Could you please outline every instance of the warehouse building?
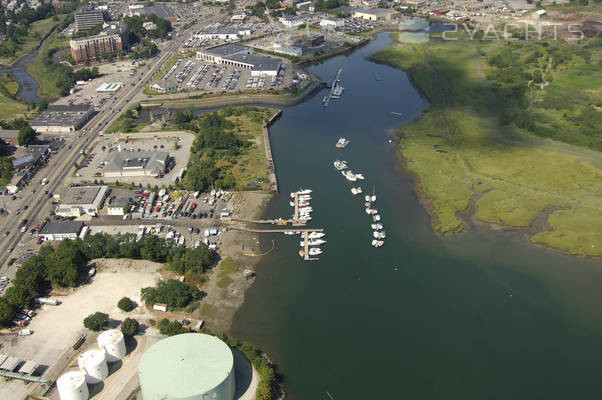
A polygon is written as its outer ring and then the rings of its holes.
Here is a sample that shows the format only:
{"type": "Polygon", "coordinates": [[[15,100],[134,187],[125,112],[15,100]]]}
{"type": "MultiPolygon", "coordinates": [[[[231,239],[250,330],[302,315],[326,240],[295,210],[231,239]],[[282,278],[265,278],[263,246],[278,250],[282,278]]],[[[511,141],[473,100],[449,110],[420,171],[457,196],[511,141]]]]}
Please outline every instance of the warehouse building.
{"type": "Polygon", "coordinates": [[[279,22],[288,27],[293,27],[302,25],[306,23],[311,23],[321,19],[327,17],[327,14],[323,12],[317,13],[308,13],[296,15],[290,15],[279,17],[279,22]]]}
{"type": "Polygon", "coordinates": [[[344,19],[340,18],[325,18],[320,21],[320,26],[329,29],[333,29],[340,28],[344,26],[344,19]]]}
{"type": "Polygon", "coordinates": [[[104,23],[104,12],[99,10],[88,9],[82,8],[75,13],[75,18],[76,32],[87,31],[94,27],[104,23]]]}
{"type": "Polygon", "coordinates": [[[39,232],[38,236],[44,240],[49,241],[68,239],[74,240],[78,238],[78,237],[83,239],[86,235],[88,231],[88,227],[83,224],[85,223],[78,221],[68,221],[64,222],[50,222],[44,223],[39,232]]]}
{"type": "Polygon", "coordinates": [[[173,166],[173,160],[168,153],[156,151],[142,151],[138,152],[130,151],[113,151],[101,165],[101,174],[105,177],[131,177],[142,176],[161,177],[167,173],[173,166]]]}
{"type": "Polygon", "coordinates": [[[112,23],[96,35],[72,39],[70,43],[71,54],[75,63],[80,63],[102,57],[108,54],[115,54],[125,49],[127,44],[126,37],[127,26],[122,21],[112,23]]]}
{"type": "Polygon", "coordinates": [[[353,14],[353,18],[360,18],[373,21],[390,21],[398,17],[399,17],[400,13],[395,10],[380,8],[376,8],[374,9],[363,9],[355,10],[353,14]]]}
{"type": "Polygon", "coordinates": [[[144,353],[140,361],[138,371],[143,400],[175,399],[198,400],[208,399],[215,400],[233,400],[236,390],[234,356],[228,345],[216,337],[209,335],[197,333],[189,333],[169,337],[154,344],[144,353]]]}
{"type": "Polygon", "coordinates": [[[108,186],[82,186],[78,187],[70,187],[66,192],[61,199],[61,203],[55,211],[56,215],[68,217],[78,217],[84,214],[94,215],[101,209],[108,192],[108,186]]]}
{"type": "Polygon", "coordinates": [[[238,68],[251,70],[251,76],[276,76],[280,70],[281,62],[278,58],[262,56],[257,56],[253,54],[253,49],[249,47],[233,44],[225,44],[197,51],[197,59],[207,62],[231,66],[238,68]]]}
{"type": "Polygon", "coordinates": [[[136,15],[139,16],[144,16],[154,14],[159,17],[173,23],[177,22],[177,17],[174,12],[172,8],[166,5],[152,5],[154,6],[139,8],[129,8],[129,15],[132,16],[136,15]]]}
{"type": "Polygon", "coordinates": [[[207,40],[213,40],[217,39],[222,40],[236,40],[251,34],[251,30],[246,28],[240,28],[235,26],[233,27],[225,27],[209,28],[203,29],[198,32],[194,35],[196,39],[207,40]]]}
{"type": "Polygon", "coordinates": [[[57,133],[57,134],[74,132],[81,128],[91,119],[94,114],[94,107],[82,104],[80,105],[51,105],[37,117],[31,121],[29,125],[38,133],[57,133]]]}

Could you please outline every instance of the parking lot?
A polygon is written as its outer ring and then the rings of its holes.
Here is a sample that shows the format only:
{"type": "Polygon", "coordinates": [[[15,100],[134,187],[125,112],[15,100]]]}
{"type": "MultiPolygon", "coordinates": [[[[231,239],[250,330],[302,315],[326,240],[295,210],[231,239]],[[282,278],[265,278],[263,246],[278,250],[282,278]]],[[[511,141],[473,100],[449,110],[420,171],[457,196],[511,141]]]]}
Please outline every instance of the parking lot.
{"type": "Polygon", "coordinates": [[[279,75],[274,77],[269,76],[257,77],[251,77],[251,71],[247,69],[236,68],[232,66],[220,65],[204,63],[192,56],[178,60],[174,66],[167,71],[161,80],[173,80],[180,87],[186,90],[201,90],[213,93],[219,93],[236,91],[280,89],[291,84],[294,77],[289,71],[286,64],[283,63],[279,75]]]}
{"type": "Polygon", "coordinates": [[[95,180],[102,180],[109,182],[131,183],[155,186],[167,186],[175,182],[175,178],[187,164],[190,154],[190,149],[195,136],[187,133],[177,133],[161,132],[157,133],[116,134],[106,135],[104,139],[98,142],[83,161],[75,176],[70,178],[70,183],[80,183],[84,181],[91,182],[95,180]],[[175,164],[169,172],[162,177],[142,176],[132,176],[106,177],[102,176],[102,166],[112,151],[130,151],[135,158],[135,153],[145,151],[158,151],[167,152],[175,160],[175,164]]]}

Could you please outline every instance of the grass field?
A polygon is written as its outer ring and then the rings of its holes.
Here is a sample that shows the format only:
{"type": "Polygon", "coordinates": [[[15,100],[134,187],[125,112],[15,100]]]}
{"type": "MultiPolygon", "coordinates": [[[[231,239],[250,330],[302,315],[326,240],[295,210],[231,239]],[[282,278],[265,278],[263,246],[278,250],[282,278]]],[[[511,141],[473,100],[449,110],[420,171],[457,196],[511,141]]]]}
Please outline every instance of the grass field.
{"type": "Polygon", "coordinates": [[[260,189],[266,190],[270,188],[268,163],[266,158],[265,145],[262,128],[265,123],[275,112],[273,109],[261,109],[239,116],[231,116],[227,118],[236,125],[235,133],[253,144],[238,158],[236,163],[231,166],[232,174],[236,180],[237,184],[236,189],[243,190],[247,187],[249,182],[254,182],[258,184],[260,189]]]}
{"type": "Polygon", "coordinates": [[[58,36],[57,32],[54,32],[47,40],[37,56],[32,63],[28,66],[27,71],[39,82],[40,86],[38,92],[39,96],[50,99],[56,99],[61,97],[61,93],[56,84],[54,75],[48,72],[47,58],[46,55],[49,49],[63,49],[69,47],[69,40],[58,36]]]}
{"type": "Polygon", "coordinates": [[[21,117],[27,117],[30,115],[30,111],[27,105],[16,100],[14,97],[18,91],[19,87],[18,83],[5,74],[0,75],[0,84],[3,88],[0,88],[0,120],[4,120],[6,121],[21,117]]]}
{"type": "Polygon", "coordinates": [[[400,128],[400,149],[409,169],[418,176],[418,190],[423,198],[429,200],[434,229],[443,234],[452,234],[463,230],[463,225],[455,213],[467,208],[470,198],[475,194],[479,194],[476,217],[485,222],[517,227],[526,227],[533,221],[538,212],[552,206],[562,206],[570,209],[553,212],[548,220],[554,231],[535,234],[531,241],[571,253],[602,256],[602,153],[525,134],[512,124],[503,125],[500,118],[506,107],[506,102],[501,96],[495,95],[486,74],[486,58],[480,43],[463,41],[445,42],[432,40],[425,44],[408,46],[398,45],[383,50],[372,57],[377,62],[386,63],[409,72],[414,82],[432,102],[431,108],[414,123],[400,128]]]}

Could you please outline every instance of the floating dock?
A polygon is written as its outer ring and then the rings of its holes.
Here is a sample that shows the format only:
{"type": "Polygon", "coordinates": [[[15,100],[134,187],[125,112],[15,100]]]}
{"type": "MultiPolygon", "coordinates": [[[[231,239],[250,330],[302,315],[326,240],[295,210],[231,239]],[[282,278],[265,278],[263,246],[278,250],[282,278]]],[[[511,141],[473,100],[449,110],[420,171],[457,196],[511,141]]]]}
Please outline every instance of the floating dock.
{"type": "Polygon", "coordinates": [[[333,92],[338,82],[340,82],[340,77],[342,73],[342,68],[339,68],[332,83],[329,91],[328,94],[324,97],[323,104],[324,107],[328,107],[330,101],[333,95],[333,92]]]}

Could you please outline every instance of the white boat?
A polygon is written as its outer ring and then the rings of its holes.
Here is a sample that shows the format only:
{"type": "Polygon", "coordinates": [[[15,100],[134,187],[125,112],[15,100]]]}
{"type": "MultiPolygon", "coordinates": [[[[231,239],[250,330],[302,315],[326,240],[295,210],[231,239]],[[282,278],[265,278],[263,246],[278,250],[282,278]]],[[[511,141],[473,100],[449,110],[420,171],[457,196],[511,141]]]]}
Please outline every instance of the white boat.
{"type": "Polygon", "coordinates": [[[373,215],[373,221],[377,222],[378,220],[379,222],[381,218],[380,215],[376,214],[377,215],[373,215]]]}
{"type": "Polygon", "coordinates": [[[305,213],[311,213],[313,210],[313,208],[309,206],[302,206],[304,207],[300,207],[300,212],[305,213]]]}
{"type": "Polygon", "coordinates": [[[383,229],[383,224],[381,223],[373,223],[375,224],[371,224],[371,228],[374,230],[379,230],[383,229]]]}
{"type": "Polygon", "coordinates": [[[372,215],[378,214],[378,210],[376,209],[372,209],[371,212],[372,215]]]}
{"type": "Polygon", "coordinates": [[[374,239],[373,241],[372,239],[372,246],[377,247],[382,247],[380,246],[384,245],[384,241],[382,241],[374,239]]]}
{"type": "Polygon", "coordinates": [[[366,214],[371,215],[373,210],[374,209],[372,209],[368,207],[365,209],[366,213],[366,214]]]}
{"type": "Polygon", "coordinates": [[[300,195],[308,195],[312,193],[312,190],[308,189],[300,189],[300,190],[296,192],[300,195]]]}
{"type": "MultiPolygon", "coordinates": [[[[322,239],[310,239],[312,240],[308,240],[308,245],[311,246],[318,246],[322,244],[326,243],[326,241],[322,239]]],[[[301,241],[300,244],[301,247],[305,246],[305,241],[301,241]]]]}
{"type": "Polygon", "coordinates": [[[337,141],[336,146],[338,148],[345,148],[350,142],[349,140],[342,137],[337,141]]]}
{"type": "Polygon", "coordinates": [[[367,195],[365,197],[365,201],[368,203],[372,202],[371,201],[371,196],[367,195]]]}
{"type": "Polygon", "coordinates": [[[295,235],[296,233],[297,232],[289,231],[285,231],[284,234],[287,235],[295,235]]]}
{"type": "Polygon", "coordinates": [[[347,164],[346,161],[341,161],[337,160],[335,161],[334,162],[334,167],[338,170],[343,170],[347,168],[347,164]]]}
{"type": "Polygon", "coordinates": [[[307,236],[311,239],[317,239],[321,238],[325,236],[325,233],[319,232],[312,232],[307,236]]]}
{"type": "Polygon", "coordinates": [[[351,190],[352,194],[357,195],[362,193],[362,188],[360,187],[356,187],[358,188],[351,188],[351,190]]]}
{"type": "Polygon", "coordinates": [[[312,219],[312,217],[308,216],[302,216],[298,218],[300,219],[298,220],[304,221],[308,221],[312,219]]]}
{"type": "Polygon", "coordinates": [[[375,230],[374,232],[373,230],[373,237],[376,239],[382,239],[386,238],[386,234],[385,231],[379,231],[375,230]]]}
{"type": "Polygon", "coordinates": [[[301,250],[300,249],[298,253],[303,259],[305,255],[304,253],[304,250],[302,249],[301,250]]]}
{"type": "Polygon", "coordinates": [[[309,255],[313,256],[318,255],[323,253],[323,251],[319,248],[310,248],[309,251],[309,255]]]}
{"type": "Polygon", "coordinates": [[[341,171],[343,176],[345,176],[346,179],[352,182],[354,182],[357,180],[354,174],[350,171],[341,171]]]}
{"type": "Polygon", "coordinates": [[[364,176],[360,173],[356,174],[355,175],[356,178],[361,180],[365,179],[364,176]]]}
{"type": "Polygon", "coordinates": [[[378,230],[379,228],[378,229],[378,224],[371,224],[371,228],[374,230],[378,230]]]}
{"type": "Polygon", "coordinates": [[[313,198],[309,195],[301,195],[297,198],[301,201],[308,201],[312,199],[313,198]]]}

